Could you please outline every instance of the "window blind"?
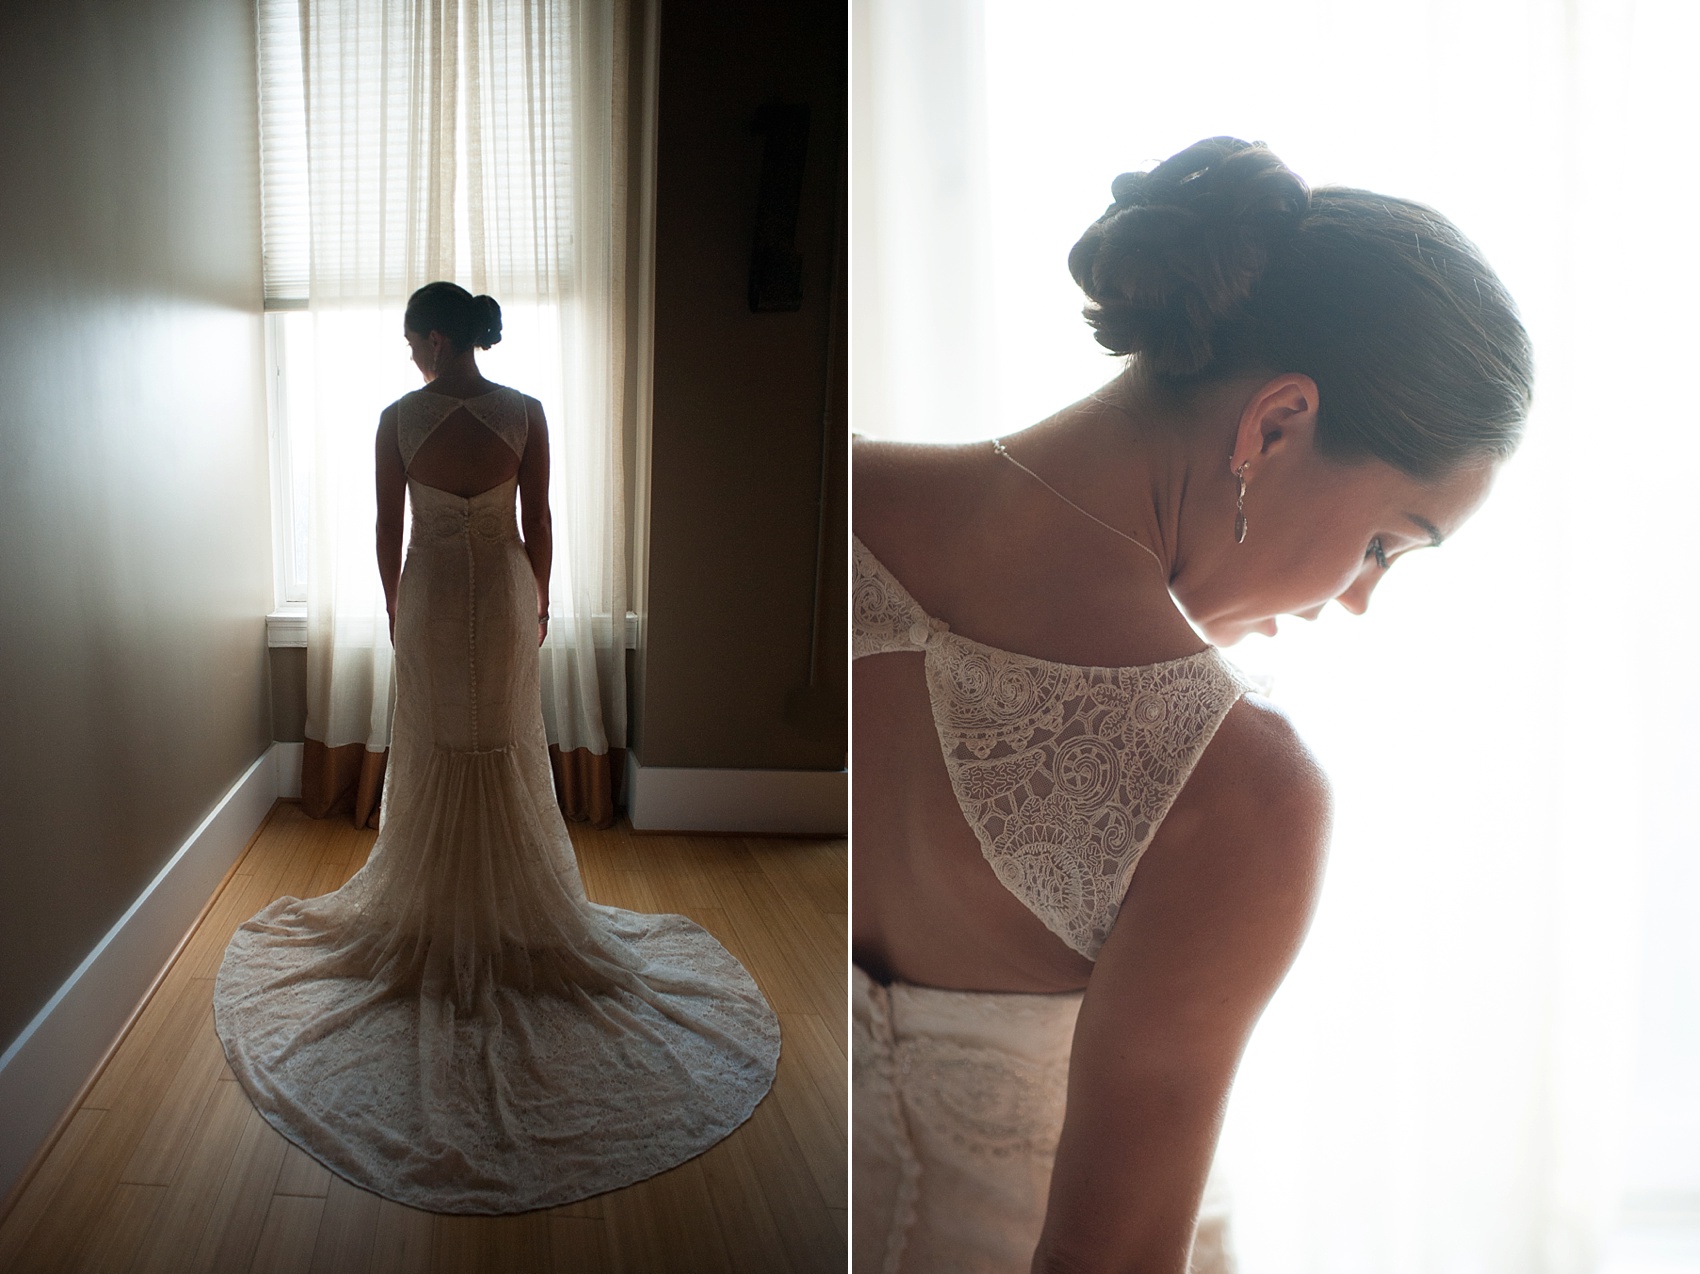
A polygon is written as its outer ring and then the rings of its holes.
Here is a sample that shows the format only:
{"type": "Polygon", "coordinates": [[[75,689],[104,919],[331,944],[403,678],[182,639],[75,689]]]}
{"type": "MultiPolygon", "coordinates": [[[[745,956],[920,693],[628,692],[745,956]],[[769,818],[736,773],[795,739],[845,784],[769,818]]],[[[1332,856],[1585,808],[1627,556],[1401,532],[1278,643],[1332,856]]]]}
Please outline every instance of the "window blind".
{"type": "Polygon", "coordinates": [[[296,0],[258,0],[260,125],[264,307],[269,310],[306,308],[308,298],[310,261],[308,159],[300,7],[296,0]]]}

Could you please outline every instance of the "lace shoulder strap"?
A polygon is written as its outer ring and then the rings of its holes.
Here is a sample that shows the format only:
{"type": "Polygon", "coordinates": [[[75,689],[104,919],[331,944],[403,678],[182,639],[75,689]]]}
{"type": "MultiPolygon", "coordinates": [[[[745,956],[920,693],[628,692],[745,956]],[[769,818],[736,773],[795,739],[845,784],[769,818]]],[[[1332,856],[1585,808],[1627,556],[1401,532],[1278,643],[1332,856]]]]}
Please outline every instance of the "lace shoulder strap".
{"type": "Polygon", "coordinates": [[[951,634],[928,650],[927,675],[934,719],[952,788],[989,864],[1001,882],[1071,948],[1094,960],[1114,924],[1133,872],[1230,707],[1252,686],[1212,647],[1198,654],[1149,666],[1096,668],[1056,664],[996,650],[951,634]]]}
{"type": "Polygon", "coordinates": [[[424,442],[443,420],[462,404],[459,400],[417,389],[404,395],[397,401],[398,419],[398,446],[405,467],[410,467],[415,455],[424,442]]]}
{"type": "Polygon", "coordinates": [[[962,813],[999,881],[1069,947],[1094,960],[1113,927],[1133,873],[1223,719],[1242,694],[1257,687],[1213,648],[1157,664],[1126,667],[1089,667],[1063,664],[997,649],[950,632],[947,624],[930,617],[875,556],[853,535],[853,656],[896,651],[923,651],[930,706],[948,776],[962,813]]]}
{"type": "Polygon", "coordinates": [[[856,658],[879,653],[924,650],[934,635],[949,630],[943,621],[932,619],[857,537],[852,536],[853,575],[852,592],[852,656],[856,658]]]}
{"type": "Polygon", "coordinates": [[[525,395],[508,387],[502,387],[481,397],[466,400],[461,404],[482,423],[499,437],[518,455],[523,456],[528,434],[528,415],[525,395]]]}
{"type": "Polygon", "coordinates": [[[500,387],[483,395],[467,399],[459,399],[423,390],[412,391],[398,400],[398,445],[405,467],[410,466],[416,453],[433,431],[456,410],[463,407],[496,435],[518,455],[523,455],[528,435],[528,417],[525,395],[507,387],[500,387]]]}

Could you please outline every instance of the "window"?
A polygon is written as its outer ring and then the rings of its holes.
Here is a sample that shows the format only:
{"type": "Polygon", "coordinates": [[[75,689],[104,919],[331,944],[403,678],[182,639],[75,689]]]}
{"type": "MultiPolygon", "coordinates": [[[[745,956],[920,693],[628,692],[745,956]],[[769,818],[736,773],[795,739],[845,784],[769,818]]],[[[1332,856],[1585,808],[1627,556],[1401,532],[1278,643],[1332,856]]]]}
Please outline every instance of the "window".
{"type": "Polygon", "coordinates": [[[258,5],[263,277],[274,515],[275,590],[277,606],[305,605],[307,595],[308,443],[311,431],[299,414],[311,398],[305,357],[310,334],[298,316],[307,306],[310,241],[308,235],[307,141],[299,5],[264,0],[258,5]],[[291,406],[299,413],[292,423],[291,406]]]}
{"type": "Polygon", "coordinates": [[[552,742],[599,751],[624,744],[626,611],[624,437],[630,427],[625,344],[628,281],[636,277],[627,249],[628,125],[641,130],[654,85],[631,77],[633,23],[652,39],[648,8],[575,0],[417,5],[413,0],[258,0],[264,274],[271,392],[279,602],[305,604],[310,677],[326,701],[309,705],[309,722],[332,746],[355,740],[383,746],[390,667],[382,596],[373,553],[372,437],[381,408],[418,385],[399,322],[409,293],[424,283],[445,278],[501,301],[505,328],[503,341],[479,359],[487,376],[537,396],[549,420],[555,553],[544,673],[545,717],[552,742]]]}
{"type": "Polygon", "coordinates": [[[308,379],[311,338],[309,317],[300,309],[269,311],[265,323],[266,363],[268,370],[268,415],[272,462],[276,604],[280,607],[305,606],[307,596],[308,487],[311,431],[303,411],[311,401],[311,385],[308,379]]]}

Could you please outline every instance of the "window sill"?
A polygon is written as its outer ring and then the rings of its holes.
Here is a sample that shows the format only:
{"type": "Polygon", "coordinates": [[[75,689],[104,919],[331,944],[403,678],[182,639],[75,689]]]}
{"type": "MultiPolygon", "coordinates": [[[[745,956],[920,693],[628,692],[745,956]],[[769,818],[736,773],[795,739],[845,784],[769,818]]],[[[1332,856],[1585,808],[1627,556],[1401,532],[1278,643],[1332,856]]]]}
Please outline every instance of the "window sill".
{"type": "MultiPolygon", "coordinates": [[[[270,648],[305,648],[307,644],[307,620],[305,604],[284,605],[267,615],[267,643],[270,648]]],[[[635,613],[628,611],[625,617],[624,644],[626,649],[635,650],[638,644],[639,620],[635,613]]]]}
{"type": "Polygon", "coordinates": [[[267,615],[267,643],[269,648],[306,648],[307,625],[305,604],[293,604],[280,607],[267,615]]]}

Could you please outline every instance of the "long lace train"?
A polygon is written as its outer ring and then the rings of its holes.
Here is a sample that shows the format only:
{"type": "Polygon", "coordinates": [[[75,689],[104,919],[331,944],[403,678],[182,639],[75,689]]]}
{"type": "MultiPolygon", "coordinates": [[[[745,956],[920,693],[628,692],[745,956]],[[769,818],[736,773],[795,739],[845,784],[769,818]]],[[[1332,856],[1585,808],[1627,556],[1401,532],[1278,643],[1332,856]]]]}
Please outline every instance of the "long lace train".
{"type": "Polygon", "coordinates": [[[413,482],[414,531],[397,605],[398,696],[380,835],[367,863],[340,891],[313,899],[280,898],[239,927],[215,985],[215,1022],[232,1068],[267,1121],[340,1174],[384,1196],[433,1211],[498,1214],[560,1204],[639,1180],[697,1155],[744,1121],[771,1085],[779,1049],[778,1021],[748,973],[712,936],[684,916],[640,914],[588,902],[553,791],[539,706],[531,576],[513,518],[513,483],[467,500],[413,482]]]}

